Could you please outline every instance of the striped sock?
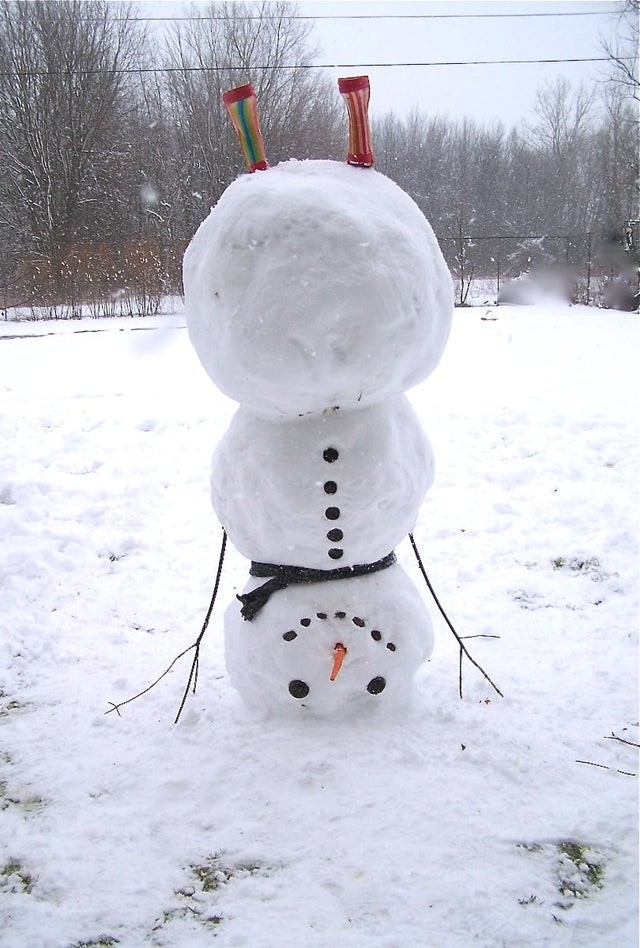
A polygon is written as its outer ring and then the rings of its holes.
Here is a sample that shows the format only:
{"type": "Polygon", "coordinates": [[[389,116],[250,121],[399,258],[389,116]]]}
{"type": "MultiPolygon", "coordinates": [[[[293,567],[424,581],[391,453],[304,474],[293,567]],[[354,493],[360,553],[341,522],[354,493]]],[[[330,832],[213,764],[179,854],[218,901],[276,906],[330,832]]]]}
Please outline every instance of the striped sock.
{"type": "Polygon", "coordinates": [[[239,139],[241,148],[249,171],[264,170],[268,168],[257,111],[257,103],[254,88],[250,83],[223,93],[223,101],[229,114],[231,121],[239,139]]]}
{"type": "Polygon", "coordinates": [[[342,78],[338,80],[339,90],[345,100],[348,112],[349,122],[349,140],[347,162],[352,165],[370,167],[375,163],[372,149],[368,116],[368,108],[370,93],[369,79],[367,75],[358,77],[342,78]]]}

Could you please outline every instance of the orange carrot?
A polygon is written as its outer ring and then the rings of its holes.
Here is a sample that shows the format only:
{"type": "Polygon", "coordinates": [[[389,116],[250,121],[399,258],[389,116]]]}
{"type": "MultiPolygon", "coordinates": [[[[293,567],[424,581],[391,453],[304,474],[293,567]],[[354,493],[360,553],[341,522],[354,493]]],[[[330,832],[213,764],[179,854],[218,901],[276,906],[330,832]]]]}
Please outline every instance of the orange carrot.
{"type": "Polygon", "coordinates": [[[337,677],[341,669],[345,657],[347,653],[346,647],[341,643],[337,643],[334,648],[334,658],[332,670],[330,677],[330,681],[334,681],[337,677]]]}

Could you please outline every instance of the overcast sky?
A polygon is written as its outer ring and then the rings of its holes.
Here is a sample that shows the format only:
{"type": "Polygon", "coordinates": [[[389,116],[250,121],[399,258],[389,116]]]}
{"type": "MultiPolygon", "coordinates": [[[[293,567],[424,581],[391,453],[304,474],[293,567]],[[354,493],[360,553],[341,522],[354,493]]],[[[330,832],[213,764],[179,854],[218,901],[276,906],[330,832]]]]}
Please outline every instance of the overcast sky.
{"type": "MultiPolygon", "coordinates": [[[[334,77],[367,73],[371,80],[371,114],[373,118],[391,110],[404,117],[415,107],[429,115],[438,114],[459,118],[469,116],[483,122],[500,121],[509,128],[531,115],[537,87],[562,75],[577,86],[581,81],[592,87],[602,81],[607,71],[605,63],[419,66],[376,67],[365,64],[455,62],[472,60],[579,59],[603,56],[602,39],[615,36],[620,3],[592,0],[571,2],[506,0],[499,2],[452,0],[445,2],[423,2],[419,0],[363,0],[339,2],[298,2],[299,14],[315,17],[312,35],[320,50],[319,63],[342,64],[329,72],[334,77]]],[[[189,5],[169,0],[137,3],[142,15],[185,16],[189,5]]]]}

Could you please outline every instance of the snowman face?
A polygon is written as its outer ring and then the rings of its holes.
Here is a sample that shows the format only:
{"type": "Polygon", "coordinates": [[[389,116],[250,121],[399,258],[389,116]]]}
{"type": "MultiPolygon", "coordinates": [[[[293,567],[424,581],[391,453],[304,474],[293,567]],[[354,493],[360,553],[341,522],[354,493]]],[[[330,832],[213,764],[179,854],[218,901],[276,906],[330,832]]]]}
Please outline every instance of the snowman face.
{"type": "MultiPolygon", "coordinates": [[[[274,594],[251,622],[242,620],[237,603],[231,606],[225,616],[226,662],[233,684],[248,704],[262,710],[290,710],[297,707],[304,714],[331,715],[371,710],[406,700],[415,672],[432,648],[431,626],[420,596],[402,569],[397,564],[377,573],[351,579],[289,587],[274,594]]],[[[261,584],[252,580],[248,589],[261,584]]]]}
{"type": "Polygon", "coordinates": [[[283,632],[282,641],[288,644],[287,664],[292,668],[298,668],[310,681],[297,677],[290,679],[287,688],[289,695],[305,707],[313,707],[324,700],[345,697],[352,702],[369,703],[371,699],[365,696],[377,697],[385,691],[388,681],[393,682],[398,676],[397,662],[392,662],[398,648],[394,642],[385,640],[384,634],[378,628],[368,628],[369,622],[359,616],[350,615],[342,608],[331,613],[319,612],[314,615],[301,617],[297,627],[283,632]]]}
{"type": "Polygon", "coordinates": [[[208,374],[225,394],[260,413],[274,415],[301,414],[333,408],[361,407],[402,392],[426,378],[438,362],[448,336],[453,308],[452,281],[433,232],[416,204],[397,185],[379,173],[329,161],[293,161],[234,181],[196,233],[185,255],[184,278],[186,312],[191,340],[208,374]]]}

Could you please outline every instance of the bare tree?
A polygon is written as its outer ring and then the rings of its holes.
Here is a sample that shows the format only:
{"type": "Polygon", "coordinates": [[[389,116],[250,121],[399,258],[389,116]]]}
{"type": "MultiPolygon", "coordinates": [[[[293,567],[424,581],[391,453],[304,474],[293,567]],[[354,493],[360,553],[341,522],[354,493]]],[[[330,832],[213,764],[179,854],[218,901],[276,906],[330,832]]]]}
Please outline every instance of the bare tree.
{"type": "Polygon", "coordinates": [[[582,85],[575,89],[565,78],[559,78],[553,83],[543,85],[538,91],[534,108],[535,120],[524,124],[524,139],[532,153],[531,158],[535,161],[536,187],[531,193],[534,220],[538,227],[561,233],[568,228],[586,229],[592,192],[581,178],[583,167],[582,158],[588,149],[589,132],[595,124],[595,92],[582,85]]]}
{"type": "Polygon", "coordinates": [[[123,125],[129,106],[127,69],[135,63],[139,38],[127,16],[128,6],[119,7],[117,20],[108,3],[73,0],[5,2],[0,5],[0,166],[2,170],[3,205],[0,214],[0,231],[5,249],[40,255],[55,269],[69,244],[99,234],[113,206],[113,196],[117,188],[116,174],[124,152],[123,125]]]}
{"type": "Polygon", "coordinates": [[[640,0],[624,0],[623,8],[618,16],[616,34],[613,39],[602,40],[602,48],[609,59],[611,79],[626,95],[640,102],[640,78],[638,70],[638,53],[640,41],[640,0]]]}
{"type": "Polygon", "coordinates": [[[316,50],[310,43],[310,25],[296,17],[297,8],[294,4],[278,1],[261,3],[214,3],[190,7],[190,20],[175,25],[168,43],[169,86],[179,146],[190,168],[185,180],[187,205],[192,202],[191,226],[200,220],[203,212],[242,167],[242,159],[221,100],[224,90],[249,82],[254,85],[258,97],[261,125],[270,164],[291,157],[331,156],[328,152],[335,151],[336,128],[343,123],[343,107],[336,90],[327,88],[327,80],[311,69],[316,50]]]}
{"type": "Polygon", "coordinates": [[[545,151],[560,160],[570,159],[574,154],[583,134],[587,127],[590,113],[596,93],[587,91],[585,87],[581,85],[576,92],[567,79],[559,78],[553,83],[543,85],[537,92],[534,112],[537,117],[537,122],[525,124],[530,143],[534,149],[545,151]]]}

